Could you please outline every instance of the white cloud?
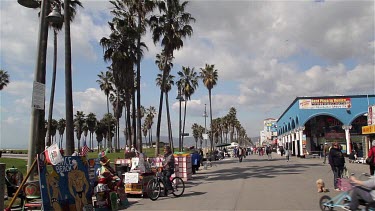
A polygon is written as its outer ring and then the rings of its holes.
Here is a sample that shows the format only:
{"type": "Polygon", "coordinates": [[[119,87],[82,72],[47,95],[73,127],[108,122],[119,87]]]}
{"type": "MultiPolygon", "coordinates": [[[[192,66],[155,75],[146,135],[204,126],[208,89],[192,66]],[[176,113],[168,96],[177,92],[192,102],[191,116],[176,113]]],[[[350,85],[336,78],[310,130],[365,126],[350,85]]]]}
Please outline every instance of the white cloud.
{"type": "MultiPolygon", "coordinates": [[[[375,54],[374,1],[326,1],[322,2],[304,1],[191,1],[187,10],[198,20],[192,24],[194,31],[193,36],[184,40],[184,47],[179,51],[174,52],[174,75],[180,65],[194,67],[198,72],[206,63],[214,64],[219,74],[219,82],[212,95],[213,118],[225,115],[233,105],[238,111],[238,117],[251,135],[258,135],[264,118],[272,117],[277,118],[296,96],[310,96],[340,94],[370,94],[375,92],[374,58],[375,54]]],[[[12,112],[17,115],[25,114],[20,121],[30,123],[31,89],[32,85],[38,30],[37,10],[23,8],[14,1],[2,1],[0,5],[1,23],[1,43],[0,47],[2,64],[11,75],[11,83],[2,92],[1,115],[8,115],[12,112]]],[[[98,43],[101,38],[110,34],[107,22],[111,17],[109,13],[111,6],[107,1],[95,1],[83,0],[84,9],[79,9],[75,20],[71,26],[73,67],[75,79],[73,98],[74,104],[74,111],[81,110],[87,114],[92,111],[100,119],[106,111],[106,98],[102,91],[92,85],[86,85],[89,75],[96,74],[99,70],[83,66],[102,60],[102,49],[98,43]]],[[[201,85],[193,100],[188,102],[188,115],[187,124],[191,125],[195,121],[201,121],[205,102],[209,110],[207,90],[201,85]]],[[[149,81],[142,81],[142,99],[158,109],[158,92],[146,92],[154,87],[154,79],[143,71],[142,80],[150,77],[149,81]]],[[[144,40],[150,50],[143,57],[153,64],[155,55],[160,52],[160,43],[154,45],[149,32],[144,40]]],[[[62,29],[58,37],[58,66],[58,70],[64,70],[64,34],[62,29]]],[[[178,103],[175,99],[175,86],[170,98],[172,125],[178,125],[178,103]]],[[[65,106],[64,97],[56,97],[54,108],[54,118],[65,117],[65,106]]],[[[52,61],[52,35],[50,32],[48,47],[48,61],[52,61]]],[[[162,124],[162,134],[166,132],[165,124],[162,124]]],[[[28,132],[28,126],[24,130],[28,132]]]]}
{"type": "Polygon", "coordinates": [[[17,96],[29,96],[32,92],[31,93],[32,87],[32,81],[11,81],[4,90],[4,92],[7,92],[12,95],[17,96]]]}
{"type": "MultiPolygon", "coordinates": [[[[74,103],[74,112],[78,111],[82,111],[86,114],[90,113],[91,112],[95,114],[96,114],[97,118],[100,120],[107,111],[106,97],[102,91],[98,89],[93,88],[89,88],[82,92],[77,92],[73,93],[74,103]]],[[[110,112],[112,112],[112,107],[110,103],[110,112]]]]}
{"type": "Polygon", "coordinates": [[[9,124],[14,126],[14,125],[18,120],[19,122],[19,118],[9,117],[8,118],[4,120],[5,125],[6,124],[9,124]]]}

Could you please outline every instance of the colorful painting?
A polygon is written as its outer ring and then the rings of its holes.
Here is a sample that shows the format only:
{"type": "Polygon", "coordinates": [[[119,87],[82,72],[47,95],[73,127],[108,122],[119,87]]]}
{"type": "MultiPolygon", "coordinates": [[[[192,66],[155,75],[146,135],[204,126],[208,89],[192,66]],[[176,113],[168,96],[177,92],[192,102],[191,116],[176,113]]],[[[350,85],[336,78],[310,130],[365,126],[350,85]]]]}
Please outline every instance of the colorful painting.
{"type": "Polygon", "coordinates": [[[75,211],[88,210],[92,209],[92,188],[90,188],[88,171],[89,167],[88,163],[85,157],[75,156],[65,156],[63,162],[57,165],[46,165],[43,156],[39,160],[39,170],[41,189],[44,210],[55,210],[53,211],[66,210],[75,211]]]}

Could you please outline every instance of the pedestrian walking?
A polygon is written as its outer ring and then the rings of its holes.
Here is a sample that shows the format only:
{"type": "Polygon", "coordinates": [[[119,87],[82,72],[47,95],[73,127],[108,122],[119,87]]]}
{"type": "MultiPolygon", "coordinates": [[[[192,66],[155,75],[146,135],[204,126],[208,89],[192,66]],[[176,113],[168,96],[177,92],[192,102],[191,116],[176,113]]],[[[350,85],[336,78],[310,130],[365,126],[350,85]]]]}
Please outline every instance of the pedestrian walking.
{"type": "Polygon", "coordinates": [[[271,147],[269,146],[266,147],[266,153],[269,161],[270,160],[272,159],[272,154],[271,147]]]}
{"type": "MultiPolygon", "coordinates": [[[[372,143],[372,147],[370,148],[368,153],[368,157],[372,157],[371,156],[375,157],[375,140],[373,140],[372,143]]],[[[375,165],[374,160],[375,160],[374,158],[372,163],[369,163],[370,173],[371,177],[372,176],[374,175],[375,165]]]]}
{"type": "Polygon", "coordinates": [[[243,156],[243,151],[241,147],[239,147],[237,153],[238,153],[237,156],[239,160],[239,162],[242,162],[243,156]]]}
{"type": "Polygon", "coordinates": [[[288,148],[285,148],[285,154],[287,162],[289,162],[289,160],[290,152],[288,148]]]}
{"type": "Polygon", "coordinates": [[[342,174],[344,169],[345,163],[345,159],[343,153],[342,153],[338,143],[336,142],[334,142],[331,149],[330,150],[328,160],[329,158],[329,163],[333,172],[334,178],[334,188],[336,191],[340,191],[339,187],[338,186],[338,179],[341,178],[342,178],[342,174]]]}
{"type": "Polygon", "coordinates": [[[323,150],[323,154],[324,158],[323,164],[327,163],[326,162],[326,159],[329,153],[329,150],[330,148],[327,142],[325,142],[323,150]]]}

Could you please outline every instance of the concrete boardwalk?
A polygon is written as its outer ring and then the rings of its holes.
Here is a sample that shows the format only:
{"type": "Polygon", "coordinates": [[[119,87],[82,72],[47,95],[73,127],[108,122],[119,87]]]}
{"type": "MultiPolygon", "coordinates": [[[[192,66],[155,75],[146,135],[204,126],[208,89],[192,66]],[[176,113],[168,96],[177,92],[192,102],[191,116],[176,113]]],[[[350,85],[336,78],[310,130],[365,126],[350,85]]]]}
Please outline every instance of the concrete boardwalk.
{"type": "MultiPolygon", "coordinates": [[[[316,158],[306,159],[291,157],[290,161],[286,162],[285,158],[273,152],[273,160],[267,160],[267,156],[261,156],[255,155],[247,156],[241,164],[234,158],[219,161],[207,170],[199,170],[196,175],[193,175],[193,179],[187,182],[185,192],[182,197],[176,198],[172,196],[162,197],[155,201],[145,198],[128,198],[131,204],[126,210],[319,210],[319,200],[322,195],[326,194],[331,196],[335,196],[339,193],[333,190],[333,175],[329,165],[322,163],[323,159],[316,158]],[[326,193],[318,193],[315,182],[318,178],[322,178],[330,192],[326,193]]],[[[369,168],[366,164],[349,163],[347,159],[346,164],[349,171],[354,173],[359,176],[363,172],[369,173],[369,168]]]]}

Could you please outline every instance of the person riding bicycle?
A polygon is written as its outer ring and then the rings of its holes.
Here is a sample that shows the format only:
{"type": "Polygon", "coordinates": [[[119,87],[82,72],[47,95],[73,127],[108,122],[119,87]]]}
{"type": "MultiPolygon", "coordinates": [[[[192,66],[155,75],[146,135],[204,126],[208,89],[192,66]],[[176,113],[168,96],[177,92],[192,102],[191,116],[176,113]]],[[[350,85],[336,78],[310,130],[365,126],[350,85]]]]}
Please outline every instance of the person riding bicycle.
{"type": "Polygon", "coordinates": [[[346,205],[344,208],[346,210],[357,210],[359,205],[359,200],[361,199],[367,203],[371,203],[375,202],[375,189],[374,191],[375,185],[375,177],[371,176],[368,180],[364,181],[359,180],[353,176],[350,177],[351,182],[352,182],[360,186],[356,186],[352,189],[351,194],[351,200],[347,207],[346,205]]]}
{"type": "Polygon", "coordinates": [[[170,179],[171,175],[174,173],[175,161],[173,154],[171,150],[170,146],[165,146],[164,149],[164,157],[163,168],[163,172],[164,174],[163,179],[166,185],[166,187],[169,192],[173,192],[173,188],[170,179]]]}

